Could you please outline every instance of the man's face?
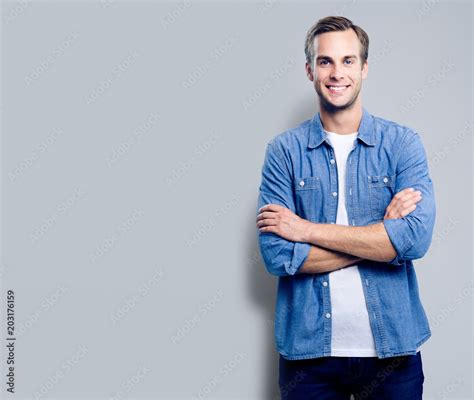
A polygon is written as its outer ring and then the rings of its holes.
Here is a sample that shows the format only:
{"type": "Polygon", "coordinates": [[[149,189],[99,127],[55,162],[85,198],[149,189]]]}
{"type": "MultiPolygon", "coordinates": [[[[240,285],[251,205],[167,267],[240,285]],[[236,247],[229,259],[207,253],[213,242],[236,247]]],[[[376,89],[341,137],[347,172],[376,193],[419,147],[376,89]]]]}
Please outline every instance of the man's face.
{"type": "Polygon", "coordinates": [[[312,81],[316,91],[319,97],[321,106],[328,111],[334,112],[350,108],[358,99],[361,88],[362,80],[366,78],[368,71],[368,66],[366,61],[362,66],[360,55],[360,43],[356,34],[352,29],[344,31],[328,32],[316,36],[314,42],[315,56],[313,62],[313,71],[307,63],[306,70],[308,78],[312,81]]]}

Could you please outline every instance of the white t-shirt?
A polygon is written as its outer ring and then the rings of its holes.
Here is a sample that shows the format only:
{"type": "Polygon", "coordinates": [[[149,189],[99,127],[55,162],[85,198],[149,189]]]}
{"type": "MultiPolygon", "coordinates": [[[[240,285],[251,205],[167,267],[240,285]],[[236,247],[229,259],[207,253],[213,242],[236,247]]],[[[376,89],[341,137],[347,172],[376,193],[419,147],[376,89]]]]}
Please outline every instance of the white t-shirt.
{"type": "MultiPolygon", "coordinates": [[[[377,357],[374,340],[370,325],[361,279],[357,265],[336,270],[329,273],[331,307],[332,321],[331,356],[364,357],[377,357]]],[[[345,186],[346,164],[348,155],[352,149],[358,133],[346,134],[341,134],[325,131],[328,139],[334,149],[337,169],[338,177],[338,203],[336,224],[349,225],[345,203],[345,186]]]]}

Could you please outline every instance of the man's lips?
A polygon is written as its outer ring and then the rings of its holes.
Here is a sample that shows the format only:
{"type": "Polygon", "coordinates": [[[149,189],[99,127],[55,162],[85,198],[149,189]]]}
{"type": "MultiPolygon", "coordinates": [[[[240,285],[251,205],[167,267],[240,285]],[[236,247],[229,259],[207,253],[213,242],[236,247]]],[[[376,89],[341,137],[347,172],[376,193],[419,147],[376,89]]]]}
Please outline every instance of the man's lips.
{"type": "Polygon", "coordinates": [[[329,91],[330,93],[337,94],[345,92],[345,90],[351,85],[326,85],[326,87],[329,91]]]}

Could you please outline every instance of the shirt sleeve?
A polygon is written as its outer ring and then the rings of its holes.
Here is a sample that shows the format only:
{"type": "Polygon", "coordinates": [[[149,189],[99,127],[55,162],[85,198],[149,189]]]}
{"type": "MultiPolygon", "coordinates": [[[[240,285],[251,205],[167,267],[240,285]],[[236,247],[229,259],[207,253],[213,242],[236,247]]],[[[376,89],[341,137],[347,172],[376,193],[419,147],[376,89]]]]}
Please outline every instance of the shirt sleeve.
{"type": "MultiPolygon", "coordinates": [[[[295,213],[295,208],[294,195],[291,174],[282,152],[278,147],[279,145],[274,139],[267,144],[264,163],[261,171],[262,175],[259,190],[257,209],[257,215],[260,208],[267,204],[278,204],[287,208],[295,213]]],[[[274,233],[258,231],[259,246],[261,254],[268,272],[277,276],[283,276],[294,275],[303,264],[309,253],[311,246],[309,243],[297,242],[288,241],[274,233]]]]}
{"type": "Polygon", "coordinates": [[[396,257],[388,263],[394,265],[402,265],[407,261],[422,258],[429,249],[432,239],[436,210],[434,191],[432,181],[429,175],[428,165],[424,148],[419,134],[409,130],[400,148],[400,152],[396,170],[396,179],[395,192],[411,187],[422,192],[422,198],[416,205],[416,209],[406,216],[398,219],[384,219],[383,223],[391,242],[397,253],[396,257]]]}

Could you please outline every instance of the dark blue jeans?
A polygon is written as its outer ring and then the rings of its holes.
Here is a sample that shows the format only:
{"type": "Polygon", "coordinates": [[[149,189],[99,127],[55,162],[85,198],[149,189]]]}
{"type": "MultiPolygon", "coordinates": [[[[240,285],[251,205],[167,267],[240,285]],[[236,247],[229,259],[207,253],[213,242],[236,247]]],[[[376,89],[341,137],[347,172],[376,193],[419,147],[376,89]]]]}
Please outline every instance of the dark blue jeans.
{"type": "Polygon", "coordinates": [[[352,394],[355,400],[415,400],[422,399],[424,377],[422,365],[421,353],[420,351],[415,355],[407,355],[380,359],[376,357],[324,357],[302,360],[287,360],[280,355],[279,364],[279,385],[282,400],[308,400],[312,399],[323,400],[349,400],[352,394]]]}

